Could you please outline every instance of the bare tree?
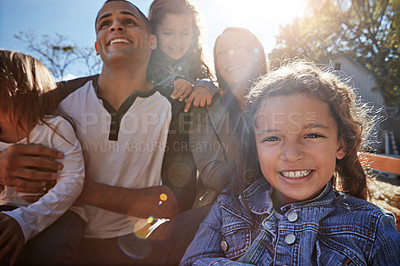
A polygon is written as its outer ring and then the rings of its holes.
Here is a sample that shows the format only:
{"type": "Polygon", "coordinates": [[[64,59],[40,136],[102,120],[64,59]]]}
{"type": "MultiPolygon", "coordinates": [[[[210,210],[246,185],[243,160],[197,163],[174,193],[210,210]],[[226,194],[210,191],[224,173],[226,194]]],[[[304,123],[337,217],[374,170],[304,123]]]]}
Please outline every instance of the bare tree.
{"type": "Polygon", "coordinates": [[[76,52],[79,60],[83,62],[87,68],[87,75],[92,75],[97,73],[101,70],[102,62],[99,56],[96,56],[96,52],[94,48],[88,47],[83,47],[76,49],[76,52]]]}
{"type": "Polygon", "coordinates": [[[101,60],[97,57],[93,48],[79,46],[75,44],[63,35],[57,33],[53,36],[45,34],[38,37],[34,31],[30,30],[15,35],[14,37],[23,42],[26,46],[26,50],[34,52],[32,53],[47,66],[56,78],[62,79],[67,73],[66,71],[70,69],[72,65],[78,64],[80,63],[86,66],[86,74],[91,75],[99,72],[101,64],[101,60]]]}

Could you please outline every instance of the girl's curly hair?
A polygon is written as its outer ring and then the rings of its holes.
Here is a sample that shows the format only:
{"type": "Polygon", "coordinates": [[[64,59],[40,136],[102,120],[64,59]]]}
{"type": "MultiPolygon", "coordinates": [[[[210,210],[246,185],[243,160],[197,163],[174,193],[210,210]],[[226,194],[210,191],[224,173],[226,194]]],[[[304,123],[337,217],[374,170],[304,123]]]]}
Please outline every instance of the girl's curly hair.
{"type": "MultiPolygon", "coordinates": [[[[304,94],[312,96],[328,104],[330,113],[338,125],[338,136],[344,141],[346,154],[343,159],[337,161],[333,181],[335,189],[363,199],[367,198],[368,193],[367,182],[367,176],[358,157],[358,153],[363,149],[374,125],[375,120],[369,108],[359,102],[352,88],[340,80],[340,78],[329,71],[325,71],[306,61],[294,61],[287,64],[274,71],[270,72],[258,81],[249,92],[246,97],[247,101],[247,111],[246,115],[248,122],[253,125],[257,113],[267,98],[283,95],[304,94]]],[[[254,130],[252,126],[249,131],[244,132],[241,150],[241,155],[238,159],[236,172],[240,177],[238,182],[232,185],[236,191],[243,191],[243,189],[262,175],[257,157],[256,146],[254,138],[254,130]],[[248,168],[253,170],[252,179],[246,173],[246,180],[243,179],[243,173],[248,172],[248,168]]]]}

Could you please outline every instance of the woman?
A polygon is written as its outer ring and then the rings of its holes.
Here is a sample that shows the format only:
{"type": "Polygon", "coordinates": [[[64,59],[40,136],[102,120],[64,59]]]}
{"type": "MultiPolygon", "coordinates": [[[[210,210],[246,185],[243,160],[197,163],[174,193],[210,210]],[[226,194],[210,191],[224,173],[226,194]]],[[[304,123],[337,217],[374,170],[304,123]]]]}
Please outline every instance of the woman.
{"type": "Polygon", "coordinates": [[[222,34],[217,38],[214,48],[214,60],[216,73],[221,91],[221,95],[215,96],[211,105],[204,108],[197,108],[192,110],[192,125],[189,137],[193,155],[197,168],[200,173],[198,193],[194,207],[202,206],[213,202],[229,179],[228,173],[238,153],[241,131],[247,129],[243,115],[245,101],[244,96],[254,81],[267,72],[267,65],[264,50],[256,36],[246,29],[240,28],[226,28],[222,34]]]}

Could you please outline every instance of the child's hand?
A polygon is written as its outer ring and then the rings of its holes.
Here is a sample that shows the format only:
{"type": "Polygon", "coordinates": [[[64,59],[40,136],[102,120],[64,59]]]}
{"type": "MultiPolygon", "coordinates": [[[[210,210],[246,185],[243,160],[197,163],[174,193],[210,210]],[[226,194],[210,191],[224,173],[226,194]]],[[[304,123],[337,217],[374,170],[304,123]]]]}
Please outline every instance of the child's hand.
{"type": "Polygon", "coordinates": [[[10,265],[13,265],[17,258],[24,245],[25,241],[23,233],[21,228],[17,221],[11,217],[3,213],[0,213],[0,245],[1,249],[0,254],[0,258],[2,258],[11,251],[12,255],[10,261],[10,265]]]}
{"type": "Polygon", "coordinates": [[[186,105],[184,111],[188,112],[192,104],[192,102],[194,107],[199,107],[199,106],[203,107],[207,104],[208,105],[210,105],[212,101],[212,94],[209,89],[203,86],[199,85],[195,87],[193,91],[190,95],[186,100],[186,105]]]}
{"type": "Polygon", "coordinates": [[[179,78],[174,81],[174,90],[171,95],[172,100],[173,99],[178,99],[179,97],[179,101],[183,101],[184,100],[189,96],[193,89],[193,85],[189,82],[186,80],[182,78],[179,78]]]}

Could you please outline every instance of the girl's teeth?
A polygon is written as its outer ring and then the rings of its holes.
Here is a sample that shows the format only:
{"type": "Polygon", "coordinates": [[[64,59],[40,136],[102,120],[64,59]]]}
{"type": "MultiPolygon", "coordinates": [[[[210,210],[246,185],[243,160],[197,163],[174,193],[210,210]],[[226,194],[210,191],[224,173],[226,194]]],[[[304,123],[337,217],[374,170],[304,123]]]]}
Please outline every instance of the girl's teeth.
{"type": "Polygon", "coordinates": [[[281,172],[281,175],[285,176],[283,177],[292,178],[299,178],[309,175],[311,172],[311,170],[307,170],[305,171],[289,171],[281,172]]]}

